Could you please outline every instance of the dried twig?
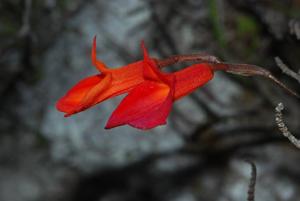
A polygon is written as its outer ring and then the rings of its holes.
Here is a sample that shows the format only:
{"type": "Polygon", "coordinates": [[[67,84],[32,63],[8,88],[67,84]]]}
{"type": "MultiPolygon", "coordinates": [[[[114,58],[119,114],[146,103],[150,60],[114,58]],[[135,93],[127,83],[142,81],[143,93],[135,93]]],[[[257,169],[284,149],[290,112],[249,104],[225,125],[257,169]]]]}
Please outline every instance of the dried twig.
{"type": "Polygon", "coordinates": [[[167,66],[182,62],[189,62],[206,63],[220,63],[221,61],[215,56],[210,55],[205,53],[200,53],[200,54],[182,55],[174,55],[169,57],[165,59],[161,59],[161,60],[156,59],[157,64],[162,68],[166,66],[167,66]]]}
{"type": "Polygon", "coordinates": [[[245,161],[248,162],[251,166],[251,176],[250,181],[248,187],[248,192],[247,201],[254,201],[255,199],[255,187],[256,181],[257,171],[255,163],[251,161],[247,160],[245,161]]]}
{"type": "Polygon", "coordinates": [[[222,62],[216,57],[208,54],[202,53],[203,54],[185,55],[174,55],[164,59],[155,59],[156,63],[162,68],[170,65],[182,62],[187,62],[208,63],[213,70],[216,71],[224,71],[229,73],[236,74],[244,76],[261,76],[266,78],[272,81],[292,95],[296,96],[298,98],[300,98],[300,97],[296,92],[292,90],[274,76],[271,73],[271,72],[261,67],[255,65],[247,64],[237,64],[222,62]]]}
{"type": "Polygon", "coordinates": [[[300,83],[300,74],[297,73],[292,70],[285,64],[283,62],[279,57],[275,57],[275,60],[277,65],[282,71],[282,72],[291,77],[295,79],[300,83]]]}
{"type": "Polygon", "coordinates": [[[300,149],[300,140],[299,140],[289,131],[287,126],[285,124],[283,120],[282,110],[284,109],[284,105],[281,103],[280,103],[276,106],[275,111],[275,120],[278,127],[282,134],[289,139],[291,143],[295,145],[296,147],[300,149]]]}
{"type": "Polygon", "coordinates": [[[226,71],[226,72],[240,75],[245,76],[261,76],[266,78],[274,82],[279,86],[285,90],[292,95],[296,96],[298,98],[300,98],[300,97],[296,92],[292,90],[283,83],[276,78],[276,77],[271,74],[271,72],[259,66],[248,64],[241,64],[223,63],[216,63],[212,65],[212,68],[215,70],[219,70],[226,71]]]}

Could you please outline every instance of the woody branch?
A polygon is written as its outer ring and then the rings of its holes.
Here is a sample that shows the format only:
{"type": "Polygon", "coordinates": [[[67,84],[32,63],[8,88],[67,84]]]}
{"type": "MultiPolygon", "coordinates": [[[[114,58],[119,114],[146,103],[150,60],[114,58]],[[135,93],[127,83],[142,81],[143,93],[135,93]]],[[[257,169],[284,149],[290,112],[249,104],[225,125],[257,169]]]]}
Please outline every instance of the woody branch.
{"type": "Polygon", "coordinates": [[[290,94],[297,97],[298,98],[300,98],[300,96],[294,91],[289,88],[283,83],[276,78],[276,77],[271,74],[271,72],[261,67],[255,65],[247,64],[237,64],[222,62],[216,57],[205,53],[199,53],[201,54],[181,55],[174,55],[164,59],[154,59],[159,67],[161,68],[178,63],[185,62],[187,62],[208,63],[212,69],[212,70],[217,71],[224,71],[229,73],[236,74],[244,76],[261,76],[266,78],[272,81],[285,90],[290,94]]]}

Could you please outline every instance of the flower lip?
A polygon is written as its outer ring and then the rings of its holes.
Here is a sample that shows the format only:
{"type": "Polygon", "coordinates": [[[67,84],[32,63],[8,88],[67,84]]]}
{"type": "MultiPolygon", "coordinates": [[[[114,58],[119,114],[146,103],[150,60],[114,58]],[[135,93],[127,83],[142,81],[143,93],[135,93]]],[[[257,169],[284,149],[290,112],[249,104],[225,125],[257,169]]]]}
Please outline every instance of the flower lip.
{"type": "Polygon", "coordinates": [[[172,95],[170,87],[166,84],[153,81],[144,81],[144,82],[132,90],[121,102],[115,111],[114,111],[109,119],[105,128],[108,129],[119,126],[123,125],[128,124],[134,127],[142,129],[149,129],[166,123],[166,119],[169,114],[171,108],[172,102],[172,95]]]}

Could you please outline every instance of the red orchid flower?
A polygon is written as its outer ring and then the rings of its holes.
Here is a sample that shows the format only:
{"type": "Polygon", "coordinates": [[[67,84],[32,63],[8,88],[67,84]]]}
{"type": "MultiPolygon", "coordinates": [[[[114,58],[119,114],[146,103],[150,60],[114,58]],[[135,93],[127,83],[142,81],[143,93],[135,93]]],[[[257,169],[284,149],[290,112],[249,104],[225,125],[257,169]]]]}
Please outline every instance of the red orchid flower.
{"type": "Polygon", "coordinates": [[[208,64],[197,64],[180,71],[173,73],[164,73],[159,70],[156,60],[150,58],[143,44],[142,48],[144,52],[144,60],[139,61],[116,69],[109,69],[100,61],[96,57],[96,36],[93,41],[92,54],[92,63],[101,73],[88,77],[80,81],[59,100],[56,105],[58,110],[64,112],[66,117],[82,111],[109,98],[128,92],[129,93],[114,112],[107,124],[105,128],[110,128],[126,124],[128,124],[134,127],[144,129],[149,129],[166,123],[166,119],[168,116],[173,102],[181,97],[186,95],[195,89],[204,84],[212,78],[213,73],[208,64]]]}
{"type": "Polygon", "coordinates": [[[85,78],[78,83],[70,90],[57,102],[56,106],[59,111],[64,112],[66,117],[76,113],[80,112],[101,102],[107,99],[121,94],[127,92],[134,87],[144,81],[143,74],[143,60],[115,69],[108,69],[105,64],[100,61],[96,59],[96,37],[94,37],[91,57],[92,63],[100,72],[99,74],[95,75],[85,78]]]}
{"type": "Polygon", "coordinates": [[[268,71],[258,66],[246,64],[233,64],[221,62],[215,57],[207,54],[189,55],[175,55],[163,60],[154,59],[149,57],[143,43],[142,47],[144,54],[144,59],[116,69],[109,69],[100,61],[96,59],[96,38],[94,38],[92,50],[92,63],[101,73],[88,77],[82,80],[78,83],[63,97],[57,103],[57,109],[65,113],[65,116],[69,116],[75,113],[80,112],[88,108],[109,98],[128,92],[128,94],[121,102],[111,116],[105,128],[111,128],[127,124],[134,127],[142,129],[149,129],[161,125],[166,124],[166,120],[170,112],[173,102],[186,95],[187,95],[213,78],[213,72],[219,70],[240,75],[247,76],[259,75],[271,80],[294,96],[299,97],[297,93],[287,87],[268,71]],[[188,61],[205,62],[201,64],[196,64],[179,71],[172,73],[165,73],[160,71],[159,67],[161,68],[182,61],[188,61]]]}
{"type": "Polygon", "coordinates": [[[213,78],[213,72],[209,64],[196,64],[175,73],[164,73],[160,71],[155,61],[149,57],[144,45],[142,43],[142,47],[144,51],[144,81],[129,92],[129,94],[123,99],[118,107],[112,114],[105,128],[107,129],[127,124],[136,128],[143,129],[149,129],[161,125],[166,124],[166,120],[169,114],[174,101],[190,93],[213,78]]]}

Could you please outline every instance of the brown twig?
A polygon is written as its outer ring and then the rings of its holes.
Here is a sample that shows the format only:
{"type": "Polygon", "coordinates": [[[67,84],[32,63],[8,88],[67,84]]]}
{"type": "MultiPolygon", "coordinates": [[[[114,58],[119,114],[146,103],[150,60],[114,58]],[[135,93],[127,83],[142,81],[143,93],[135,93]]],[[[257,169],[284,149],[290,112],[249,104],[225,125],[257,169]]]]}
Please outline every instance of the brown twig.
{"type": "Polygon", "coordinates": [[[202,54],[186,55],[177,55],[171,56],[165,59],[155,59],[156,62],[159,66],[161,68],[174,64],[182,62],[191,62],[191,61],[199,63],[209,63],[211,67],[214,71],[224,71],[229,73],[236,74],[244,76],[261,76],[266,78],[272,81],[292,95],[298,97],[296,98],[300,98],[300,96],[294,91],[289,88],[283,83],[276,78],[276,77],[271,74],[271,72],[261,67],[255,65],[247,64],[235,64],[231,63],[221,62],[217,57],[203,53],[202,54]]]}
{"type": "Polygon", "coordinates": [[[292,95],[298,97],[296,98],[300,98],[300,96],[294,91],[289,88],[283,83],[276,78],[276,77],[271,74],[271,72],[261,67],[255,65],[247,64],[239,64],[223,63],[219,63],[217,64],[213,64],[212,67],[215,71],[217,70],[226,71],[226,72],[240,75],[245,76],[256,76],[254,75],[262,76],[269,79],[285,90],[292,95]]]}
{"type": "Polygon", "coordinates": [[[163,68],[163,67],[171,65],[178,63],[184,62],[188,62],[207,63],[218,63],[222,62],[216,57],[205,53],[201,53],[199,54],[181,55],[174,55],[169,57],[165,59],[159,60],[158,59],[156,60],[159,67],[163,68]]]}

